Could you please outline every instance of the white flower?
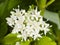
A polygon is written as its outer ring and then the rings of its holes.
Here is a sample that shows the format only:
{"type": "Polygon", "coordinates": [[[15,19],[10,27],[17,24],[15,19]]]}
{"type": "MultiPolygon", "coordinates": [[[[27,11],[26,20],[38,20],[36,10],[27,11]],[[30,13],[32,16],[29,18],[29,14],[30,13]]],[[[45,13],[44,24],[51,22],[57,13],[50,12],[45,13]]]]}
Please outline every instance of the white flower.
{"type": "Polygon", "coordinates": [[[38,11],[37,8],[36,9],[31,9],[31,10],[29,10],[27,12],[26,11],[22,9],[22,10],[19,10],[19,8],[18,9],[13,9],[14,11],[11,11],[11,14],[9,18],[6,18],[7,22],[9,26],[13,26],[13,29],[12,32],[13,34],[18,33],[18,35],[17,35],[18,38],[22,38],[22,40],[26,41],[28,39],[28,36],[29,38],[33,38],[35,41],[37,38],[41,38],[42,37],[40,31],[44,31],[42,34],[44,33],[46,35],[46,33],[50,31],[49,27],[50,27],[49,24],[46,23],[45,21],[43,21],[43,17],[40,14],[41,11],[38,11]],[[15,11],[15,12],[14,12],[15,11]],[[20,33],[19,33],[20,32],[20,33]]]}
{"type": "Polygon", "coordinates": [[[14,20],[11,18],[7,17],[6,19],[9,26],[13,27],[14,23],[14,20]]]}

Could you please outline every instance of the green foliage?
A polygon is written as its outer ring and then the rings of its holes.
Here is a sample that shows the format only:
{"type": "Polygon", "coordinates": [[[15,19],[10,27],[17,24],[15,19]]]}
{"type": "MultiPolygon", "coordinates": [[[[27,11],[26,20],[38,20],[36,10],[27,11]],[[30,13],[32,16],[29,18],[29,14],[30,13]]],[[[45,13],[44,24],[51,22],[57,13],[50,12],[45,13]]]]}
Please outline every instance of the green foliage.
{"type": "Polygon", "coordinates": [[[0,11],[0,17],[3,17],[4,18],[6,16],[5,13],[7,11],[7,7],[8,1],[6,0],[6,1],[1,3],[0,5],[0,9],[1,13],[0,11]],[[3,15],[4,15],[5,16],[3,16],[3,15]]]}
{"type": "Polygon", "coordinates": [[[19,0],[15,1],[17,0],[7,0],[3,2],[0,4],[0,9],[1,13],[0,11],[0,17],[6,18],[9,14],[12,9],[18,5],[21,1],[19,0]],[[13,2],[14,2],[14,3],[13,4],[13,2]],[[17,2],[18,2],[18,3],[17,4],[17,2]]]}
{"type": "Polygon", "coordinates": [[[51,38],[44,36],[38,40],[32,42],[31,45],[55,45],[57,44],[53,41],[52,40],[51,38]]]}
{"type": "Polygon", "coordinates": [[[47,9],[51,11],[56,12],[60,11],[60,0],[55,0],[53,4],[50,5],[47,9]]]}
{"type": "Polygon", "coordinates": [[[45,9],[56,0],[48,0],[50,1],[46,0],[36,0],[38,6],[41,11],[41,15],[44,15],[45,9]],[[47,1],[48,1],[48,2],[47,3],[47,1]],[[42,2],[43,2],[43,3],[42,4],[42,2]]]}
{"type": "Polygon", "coordinates": [[[30,45],[30,42],[32,41],[24,41],[20,42],[20,45],[30,45]]]}
{"type": "Polygon", "coordinates": [[[45,36],[43,37],[38,41],[39,43],[37,44],[42,45],[55,45],[57,44],[48,37],[45,36]],[[43,43],[42,44],[42,42],[43,42],[43,43]]]}
{"type": "Polygon", "coordinates": [[[50,21],[56,24],[57,24],[57,25],[60,30],[60,23],[59,19],[60,21],[58,13],[51,12],[46,10],[44,15],[44,19],[45,18],[50,21]]]}
{"type": "Polygon", "coordinates": [[[9,0],[8,9],[9,10],[10,10],[16,6],[20,3],[22,2],[19,0],[9,0]],[[18,2],[18,3],[17,4],[17,2],[18,2]]]}
{"type": "Polygon", "coordinates": [[[28,41],[21,41],[21,38],[17,38],[17,34],[8,34],[7,37],[6,35],[2,41],[3,45],[15,45],[17,43],[15,42],[20,42],[21,45],[29,45],[31,41],[26,40],[28,41]]]}
{"type": "MultiPolygon", "coordinates": [[[[60,21],[59,14],[54,12],[48,11],[46,9],[44,17],[50,21],[54,23],[51,23],[52,27],[52,31],[53,30],[52,32],[54,33],[55,37],[54,35],[56,41],[58,42],[58,45],[60,45],[60,34],[59,36],[60,32],[60,21]]],[[[52,35],[53,35],[53,34],[52,34],[52,35]]]]}
{"type": "Polygon", "coordinates": [[[2,39],[3,45],[14,45],[18,40],[19,42],[20,38],[17,38],[17,34],[7,34],[9,35],[5,36],[3,40],[2,39]]]}
{"type": "Polygon", "coordinates": [[[5,21],[3,21],[0,25],[0,38],[4,36],[6,34],[7,30],[7,25],[5,21]]]}

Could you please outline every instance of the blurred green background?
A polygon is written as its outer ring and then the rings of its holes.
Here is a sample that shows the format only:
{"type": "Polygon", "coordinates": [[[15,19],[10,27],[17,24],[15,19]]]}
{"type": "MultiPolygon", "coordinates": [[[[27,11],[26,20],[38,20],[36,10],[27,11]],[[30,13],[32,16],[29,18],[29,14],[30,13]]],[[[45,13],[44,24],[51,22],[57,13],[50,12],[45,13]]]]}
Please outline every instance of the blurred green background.
{"type": "MultiPolygon", "coordinates": [[[[30,5],[32,5],[32,4],[36,6],[37,5],[36,0],[0,0],[0,45],[1,45],[2,41],[2,40],[5,36],[11,32],[11,27],[9,27],[6,23],[6,19],[4,19],[10,15],[10,10],[11,12],[13,8],[17,8],[18,5],[20,5],[20,9],[24,9],[28,10],[30,5]]],[[[50,20],[46,23],[50,23],[53,27],[52,26],[51,31],[52,35],[47,34],[47,36],[48,36],[58,44],[56,45],[60,45],[60,0],[55,0],[51,5],[47,7],[44,14],[44,18],[50,20]]],[[[46,1],[48,2],[50,0],[46,1]]],[[[43,2],[42,1],[42,3],[43,3],[43,2]]]]}

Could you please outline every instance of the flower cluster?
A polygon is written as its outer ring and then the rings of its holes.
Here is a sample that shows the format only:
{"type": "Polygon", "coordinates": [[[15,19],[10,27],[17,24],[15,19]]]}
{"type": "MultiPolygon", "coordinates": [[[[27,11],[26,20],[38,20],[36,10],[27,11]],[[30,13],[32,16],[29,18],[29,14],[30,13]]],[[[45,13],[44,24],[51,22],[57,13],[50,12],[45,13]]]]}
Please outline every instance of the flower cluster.
{"type": "Polygon", "coordinates": [[[11,13],[10,17],[8,17],[6,18],[7,22],[7,24],[13,28],[12,32],[13,34],[18,33],[17,37],[20,38],[22,38],[22,40],[26,41],[29,37],[35,40],[36,39],[42,37],[42,34],[46,35],[46,33],[50,30],[49,27],[50,27],[49,24],[47,24],[44,20],[43,22],[43,18],[40,14],[40,11],[37,10],[37,8],[26,11],[22,9],[23,10],[19,10],[19,8],[17,9],[12,9],[15,11],[11,11],[11,13]],[[40,33],[40,31],[43,31],[43,33],[40,33]]]}

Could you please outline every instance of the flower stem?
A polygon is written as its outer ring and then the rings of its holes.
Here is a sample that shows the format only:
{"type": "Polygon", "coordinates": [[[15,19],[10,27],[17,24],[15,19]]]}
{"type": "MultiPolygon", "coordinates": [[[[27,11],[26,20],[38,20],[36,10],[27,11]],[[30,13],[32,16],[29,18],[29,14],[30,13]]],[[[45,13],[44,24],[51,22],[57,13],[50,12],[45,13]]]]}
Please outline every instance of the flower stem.
{"type": "Polygon", "coordinates": [[[55,1],[53,0],[51,0],[47,2],[47,0],[36,0],[39,10],[41,10],[41,14],[43,17],[45,9],[51,4],[55,1]]]}

